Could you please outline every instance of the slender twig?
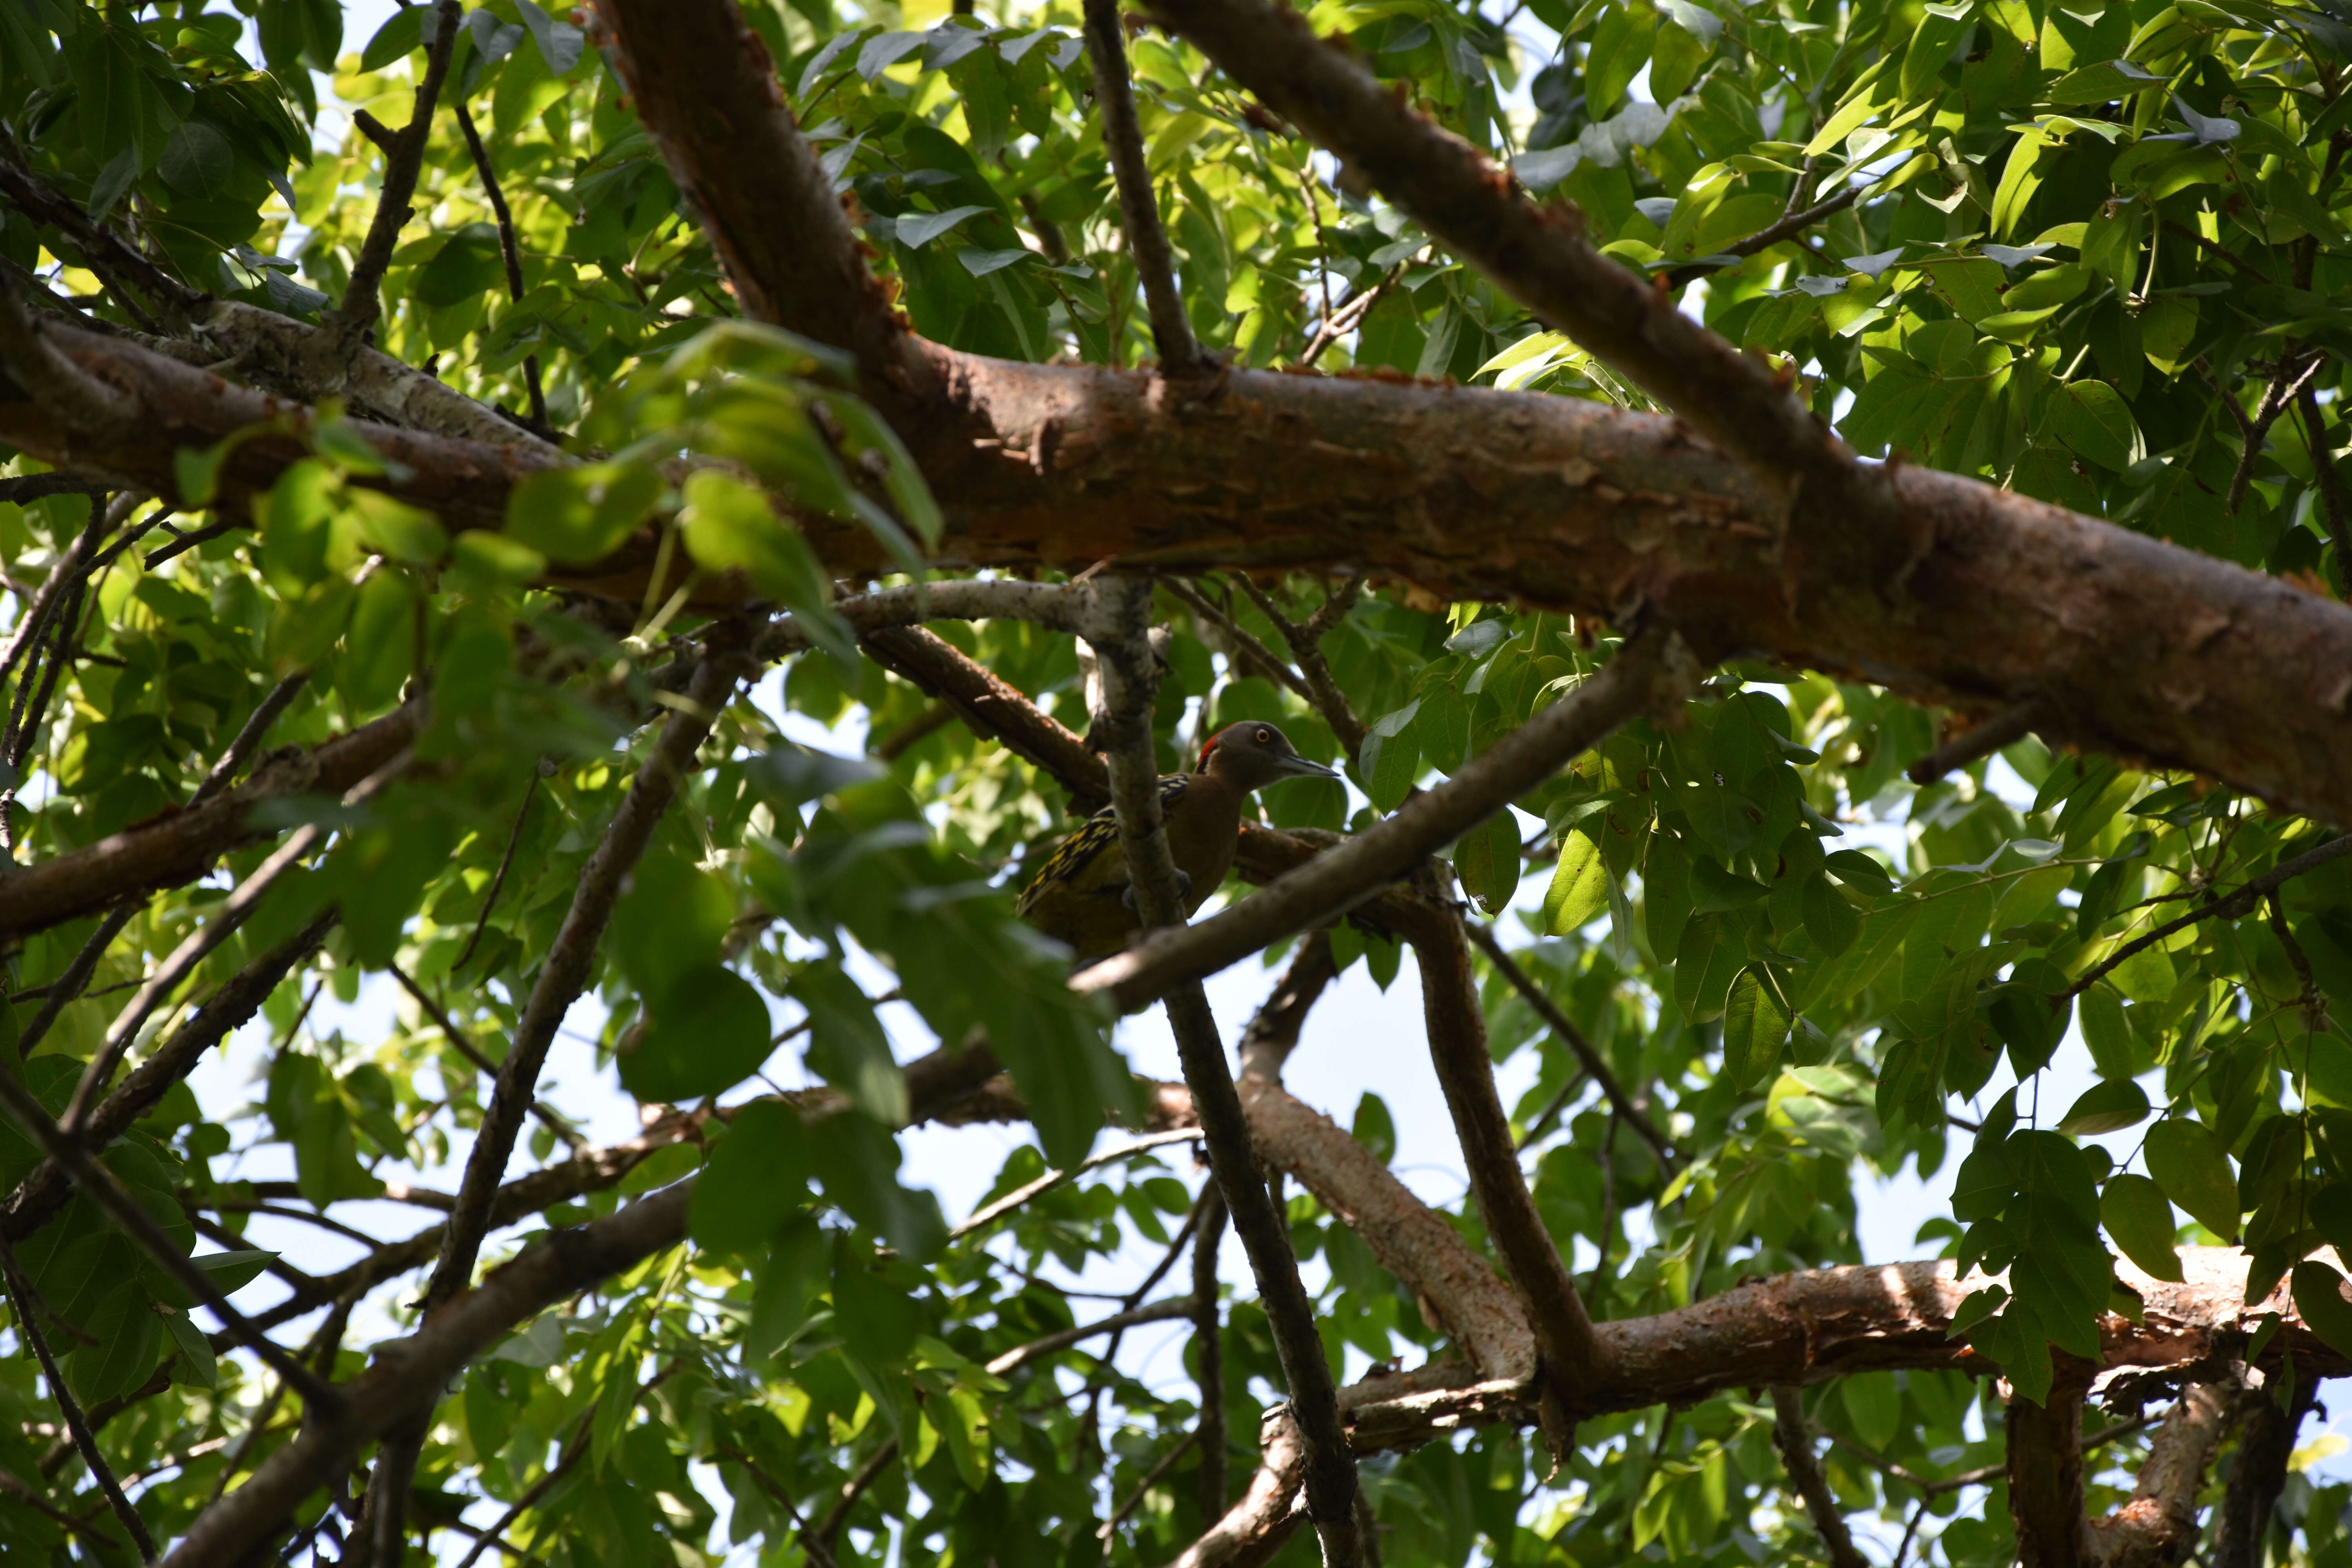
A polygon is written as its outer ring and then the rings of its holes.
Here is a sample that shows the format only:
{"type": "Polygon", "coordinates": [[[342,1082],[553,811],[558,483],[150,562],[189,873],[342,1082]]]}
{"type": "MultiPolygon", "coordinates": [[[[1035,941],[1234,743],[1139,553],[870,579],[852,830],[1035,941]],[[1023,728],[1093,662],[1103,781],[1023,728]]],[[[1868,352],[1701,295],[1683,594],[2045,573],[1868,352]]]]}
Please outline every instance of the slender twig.
{"type": "Polygon", "coordinates": [[[730,645],[713,647],[698,664],[685,698],[665,724],[597,848],[583,869],[574,897],[518,1021],[463,1177],[457,1201],[425,1301],[427,1311],[448,1300],[467,1283],[498,1189],[544,1058],[566,1012],[592,978],[596,951],[626,875],[641,855],[739,680],[742,661],[730,645]]]}
{"type": "Polygon", "coordinates": [[[1240,659],[1306,700],[1313,700],[1306,680],[1283,659],[1229,615],[1180,578],[1162,578],[1159,585],[1223,635],[1240,659]]]}
{"type": "MultiPolygon", "coordinates": [[[[1787,212],[1769,226],[1725,247],[1720,254],[1743,258],[1758,254],[1852,206],[1867,186],[1853,184],[1831,197],[1803,211],[1787,212]]],[[[1671,270],[1664,276],[1669,288],[1679,288],[1716,269],[1711,266],[1693,263],[1671,270]]],[[[1804,189],[1801,181],[1797,190],[1804,189]]]]}
{"type": "Polygon", "coordinates": [[[1192,1316],[1197,1304],[1190,1295],[1164,1300],[1053,1332],[999,1354],[985,1363],[985,1370],[992,1375],[1001,1376],[1042,1357],[1073,1346],[1093,1337],[1127,1328],[1192,1316]]]}
{"type": "Polygon", "coordinates": [[[1468,934],[1496,969],[1575,1056],[1583,1073],[1595,1080],[1613,1110],[1653,1150],[1668,1173],[1675,1168],[1675,1155],[1668,1141],[1618,1080],[1614,1073],[1586,1036],[1502,946],[1490,927],[1475,921],[1465,921],[1468,934]]]}
{"type": "Polygon", "coordinates": [[[0,682],[5,681],[14,672],[18,662],[43,637],[63,597],[82,581],[82,570],[107,525],[108,507],[105,492],[91,493],[88,521],[72,544],[52,568],[10,632],[7,641],[0,646],[0,682]]]}
{"type": "Polygon", "coordinates": [[[282,679],[256,707],[229,746],[208,771],[183,809],[194,809],[209,802],[229,786],[276,721],[308,684],[311,672],[302,669],[282,679]]]}
{"type": "Polygon", "coordinates": [[[816,1530],[813,1542],[830,1554],[836,1544],[840,1531],[859,1498],[877,1481],[899,1452],[899,1440],[894,1437],[886,1441],[842,1487],[840,1495],[816,1530]]]}
{"type": "Polygon", "coordinates": [[[1594,1233],[1596,1257],[1584,1290],[1588,1302],[1604,1305],[1611,1279],[1610,1264],[1617,1227],[1620,1199],[1613,1148],[1623,1121],[1613,1107],[1608,1117],[1601,1144],[1599,1164],[1602,1188],[1602,1207],[1594,1233]]]}
{"type": "Polygon", "coordinates": [[[1332,676],[1319,646],[1322,637],[1362,592],[1363,579],[1352,577],[1328,599],[1324,607],[1307,626],[1292,622],[1274,599],[1242,573],[1234,576],[1243,591],[1290,645],[1307,689],[1303,694],[1327,721],[1349,759],[1360,755],[1368,732],[1332,676]],[[1334,605],[1339,606],[1339,615],[1324,620],[1334,605]]]}
{"type": "Polygon", "coordinates": [[[35,1142],[134,1243],[148,1253],[195,1301],[210,1310],[236,1339],[248,1346],[301,1394],[315,1409],[328,1411],[340,1407],[341,1396],[331,1385],[310,1374],[240,1311],[229,1304],[207,1273],[197,1267],[113,1173],[65,1132],[31,1092],[13,1077],[0,1073],[0,1103],[15,1115],[35,1142]]]}
{"type": "MultiPolygon", "coordinates": [[[[338,918],[331,910],[317,917],[301,931],[249,963],[201,1005],[186,1023],[161,1044],[91,1114],[84,1136],[88,1147],[100,1149],[148,1111],[173,1084],[180,1082],[219,1041],[248,1020],[291,970],[313,952],[338,918]]],[[[68,1198],[64,1169],[52,1161],[37,1167],[19,1183],[0,1214],[0,1236],[21,1240],[44,1224],[68,1198]]]]}
{"type": "Polygon", "coordinates": [[[2331,449],[2315,387],[2307,381],[2298,391],[2296,402],[2312,459],[2316,490],[2334,551],[2336,586],[2339,597],[2352,598],[2352,512],[2347,512],[2343,484],[2331,449]]]}
{"type": "Polygon", "coordinates": [[[0,1489],[79,1538],[102,1546],[110,1552],[121,1552],[121,1544],[116,1538],[82,1518],[57,1507],[29,1484],[5,1468],[0,1468],[0,1489]]]}
{"type": "Polygon", "coordinates": [[[583,1418],[572,1442],[547,1473],[529,1489],[478,1539],[475,1545],[458,1563],[456,1568],[470,1568],[492,1542],[500,1540],[523,1513],[539,1502],[575,1468],[588,1453],[587,1431],[588,1422],[583,1418]]]}
{"type": "Polygon", "coordinates": [[[463,18],[459,0],[440,0],[434,12],[436,29],[424,76],[415,89],[410,121],[384,142],[385,163],[378,202],[366,237],[352,270],[343,300],[322,320],[335,351],[346,353],[378,322],[380,286],[405,224],[414,215],[411,205],[420,174],[435,108],[449,68],[463,18]]]}
{"type": "Polygon", "coordinates": [[[1776,1414],[1775,1439],[1791,1479],[1828,1552],[1832,1568],[1870,1568],[1867,1562],[1856,1549],[1840,1508],[1822,1474],[1797,1389],[1778,1385],[1770,1391],[1776,1414]]]}
{"type": "Polygon", "coordinates": [[[733,1444],[718,1444],[719,1451],[739,1463],[784,1511],[812,1562],[819,1568],[836,1568],[831,1552],[814,1541],[810,1525],[803,1517],[789,1492],[750,1455],[733,1444]]]}
{"type": "MultiPolygon", "coordinates": [[[[1251,1263],[1304,1444],[1305,1488],[1329,1568],[1356,1568],[1361,1558],[1355,1528],[1356,1474],[1311,1300],[1299,1279],[1286,1226],[1257,1170],[1248,1126],[1215,1020],[1198,979],[1182,979],[1166,987],[1165,1008],[1205,1142],[1212,1174],[1251,1263]]],[[[1104,742],[1112,798],[1138,910],[1146,929],[1182,925],[1185,918],[1167,837],[1161,826],[1151,725],[1158,671],[1149,635],[1151,583],[1130,574],[1112,574],[1099,581],[1087,637],[1101,678],[1101,708],[1091,716],[1090,734],[1104,742]]]]}
{"type": "Polygon", "coordinates": [[[950,1239],[959,1239],[1087,1172],[1174,1143],[1198,1141],[1203,1136],[1199,1129],[1180,1129],[1153,1134],[1090,1156],[1070,1171],[1054,1170],[990,1203],[949,1231],[950,1239]]]}
{"type": "Polygon", "coordinates": [[[2233,516],[2243,501],[2269,430],[2288,405],[2312,380],[2326,361],[2325,353],[2315,353],[2299,366],[2294,352],[2282,352],[2274,372],[2254,413],[2242,425],[2245,443],[2225,493],[2225,510],[2233,516]]]}
{"type": "Polygon", "coordinates": [[[1353,329],[1402,276],[1403,265],[1399,263],[1370,287],[1360,290],[1328,315],[1301,353],[1298,363],[1310,368],[1328,348],[1353,329]]]}
{"type": "MultiPolygon", "coordinates": [[[[495,1078],[499,1069],[469,1039],[442,1005],[430,996],[395,961],[387,969],[460,1055],[483,1074],[495,1078]]],[[[530,1112],[552,1133],[576,1154],[587,1147],[587,1139],[565,1119],[541,1100],[532,1100],[530,1112]]]]}
{"type": "Polygon", "coordinates": [[[921,742],[954,721],[957,712],[949,703],[935,700],[928,705],[915,717],[869,746],[869,754],[884,762],[894,762],[921,742]]]}
{"type": "Polygon", "coordinates": [[[552,762],[542,760],[535,768],[527,784],[525,795],[518,807],[512,829],[464,951],[451,966],[453,972],[463,969],[475,952],[484,934],[517,852],[529,813],[542,778],[553,774],[552,762]]]}
{"type": "Polygon", "coordinates": [[[1211,1182],[1204,1190],[1202,1225],[1193,1245],[1194,1344],[1199,1394],[1199,1411],[1194,1435],[1200,1441],[1202,1457],[1198,1480],[1198,1501],[1203,1520],[1221,1518],[1226,1507],[1226,1433],[1219,1289],[1219,1254],[1226,1226],[1226,1215],[1211,1182]]]}
{"type": "Polygon", "coordinates": [[[1141,1503],[1151,1489],[1158,1485],[1200,1438],[1202,1433],[1196,1428],[1180,1438],[1168,1451],[1136,1484],[1127,1498],[1121,1501],[1097,1531],[1098,1540],[1108,1542],[1118,1527],[1141,1503]]]}
{"type": "Polygon", "coordinates": [[[1561,1088],[1528,1123],[1525,1130],[1514,1142],[1514,1152],[1522,1152],[1548,1131],[1554,1119],[1561,1113],[1581,1089],[1589,1075],[1580,1067],[1579,1070],[1570,1076],[1561,1088]]]}
{"type": "Polygon", "coordinates": [[[1912,764],[1906,774],[1916,785],[1927,786],[1954,772],[1998,752],[2054,717],[2048,704],[2039,697],[2026,699],[2006,707],[1975,727],[1941,744],[1912,764]]]}
{"type": "Polygon", "coordinates": [[[2051,999],[2054,1007],[2083,993],[2129,958],[2190,925],[2213,918],[2234,920],[2251,911],[2258,900],[2295,878],[2352,852],[2352,833],[2331,839],[2203,906],[2168,921],[2117,949],[2086,972],[2064,992],[2051,999]]]}
{"type": "MultiPolygon", "coordinates": [[[[455,112],[495,218],[510,299],[519,302],[523,299],[524,288],[519,241],[510,211],[488,154],[462,95],[454,101],[455,112]]],[[[538,357],[533,353],[526,355],[523,362],[530,412],[530,421],[536,434],[551,438],[538,357]]]]}
{"type": "Polygon", "coordinates": [[[1103,137],[1117,185],[1123,226],[1145,297],[1162,373],[1181,376],[1214,369],[1194,338],[1175,279],[1173,260],[1152,188],[1135,105],[1118,0],[1084,0],[1084,30],[1093,69],[1095,94],[1101,111],[1103,137]]]}
{"type": "Polygon", "coordinates": [[[91,219],[81,205],[58,192],[30,169],[14,135],[0,129],[0,194],[22,213],[56,227],[81,251],[84,264],[109,282],[126,311],[148,331],[161,333],[164,328],[119,282],[128,277],[172,313],[184,319],[205,299],[203,293],[182,283],[105,225],[91,219]]]}
{"type": "Polygon", "coordinates": [[[142,1562],[152,1563],[156,1555],[154,1542],[97,1446],[94,1431],[63,1376],[30,1305],[34,1289],[22,1273],[13,1250],[5,1238],[0,1238],[0,1268],[20,1337],[33,1352],[79,1451],[119,1522],[138,1547],[142,1562]]]}
{"type": "Polygon", "coordinates": [[[2171,219],[2164,219],[2160,225],[2163,231],[2211,251],[2221,259],[2225,261],[2261,284],[2272,281],[2263,269],[2219,241],[2208,238],[2193,227],[2171,219]]]}

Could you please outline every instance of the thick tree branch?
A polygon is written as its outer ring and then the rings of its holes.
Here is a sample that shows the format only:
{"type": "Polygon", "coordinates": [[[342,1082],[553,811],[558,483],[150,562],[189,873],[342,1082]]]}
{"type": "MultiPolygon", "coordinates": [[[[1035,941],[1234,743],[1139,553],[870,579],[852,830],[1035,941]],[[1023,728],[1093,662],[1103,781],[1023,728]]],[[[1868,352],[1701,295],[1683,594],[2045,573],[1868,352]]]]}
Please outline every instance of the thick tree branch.
{"type": "MultiPolygon", "coordinates": [[[[788,108],[762,37],[744,22],[733,0],[596,0],[616,69],[674,181],[701,218],[745,315],[849,351],[863,368],[863,391],[889,415],[936,385],[887,293],[870,274],[839,199],[788,108]]],[[[901,435],[912,440],[917,433],[900,421],[901,435]]]]}
{"type": "Polygon", "coordinates": [[[1821,1469],[1798,1389],[1778,1385],[1770,1391],[1776,1415],[1774,1438],[1793,1485],[1827,1552],[1832,1568],[1867,1568],[1867,1560],[1856,1550],[1840,1506],[1821,1469]]]}
{"type": "MultiPolygon", "coordinates": [[[[1165,1005],[1221,1197],[1250,1259],[1305,1446],[1307,1497],[1328,1568],[1356,1568],[1361,1558],[1355,1509],[1356,1478],[1311,1300],[1300,1281],[1286,1225],[1258,1172],[1246,1121],[1215,1021],[1198,980],[1181,980],[1166,988],[1165,1005]]],[[[1103,742],[1126,862],[1144,929],[1182,925],[1186,917],[1166,836],[1162,831],[1151,725],[1157,668],[1149,636],[1151,585],[1147,578],[1119,574],[1102,580],[1086,633],[1101,675],[1102,708],[1093,715],[1090,734],[1103,742]]]]}
{"type": "Polygon", "coordinates": [[[2084,1480],[2081,1433],[2083,1403],[2094,1369],[2074,1358],[2060,1355],[2048,1395],[2037,1405],[2020,1394],[2011,1396],[2005,1418],[2011,1513],[2016,1531],[2021,1568],[2076,1568],[2086,1554],[2088,1527],[2084,1509],[2084,1480]]]}
{"type": "Polygon", "coordinates": [[[2289,1461],[2301,1424],[2314,1404],[2316,1389],[2308,1369],[2301,1366],[2292,1410],[2282,1410],[2273,1386],[2249,1391],[2241,1398],[2239,1442],[2230,1480],[2220,1510],[2212,1568],[2262,1568],[2276,1505],[2284,1487],[2289,1461]]]}
{"type": "MultiPolygon", "coordinates": [[[[1739,650],[1875,680],[1918,702],[1989,713],[2031,695],[2047,699],[2077,744],[2154,764],[2194,770],[2307,815],[2352,823],[2352,609],[2273,579],[1957,477],[1910,467],[1890,475],[1922,553],[1895,608],[1840,563],[1779,552],[1779,500],[1674,422],[1540,395],[1231,371],[1215,404],[1179,412],[1151,398],[1151,377],[1093,367],[1010,364],[921,347],[950,390],[916,426],[919,458],[950,519],[940,558],[961,565],[1084,569],[1105,558],[1174,571],[1349,565],[1442,595],[1605,616],[1638,600],[1667,618],[1707,658],[1739,650]],[[1757,590],[1793,581],[1795,597],[1757,590]],[[1840,614],[1799,612],[1828,598],[1840,614]]],[[[222,465],[223,502],[234,512],[306,450],[298,432],[309,414],[120,340],[55,326],[45,334],[138,404],[135,427],[100,437],[70,432],[48,407],[0,392],[0,437],[44,459],[175,496],[172,452],[281,418],[288,433],[251,437],[222,465]]],[[[498,447],[354,420],[352,426],[406,475],[397,490],[457,528],[500,528],[508,489],[521,474],[562,459],[519,431],[498,447]]],[[[650,530],[610,559],[562,580],[640,599],[656,553],[650,530]]],[[[803,520],[835,571],[887,570],[876,542],[855,527],[803,520]]]]}
{"type": "Polygon", "coordinates": [[[2139,1470],[2133,1496],[2108,1516],[2089,1521],[2085,1556],[2099,1568],[2178,1568],[2195,1550],[2200,1536],[2198,1500],[2211,1457],[2224,1431],[2232,1404],[2227,1385],[2190,1384],[2166,1416],[2139,1470]]]}
{"type": "Polygon", "coordinates": [[[1101,113],[1103,141],[1114,175],[1124,231],[1144,294],[1156,348],[1163,373],[1181,376],[1214,369],[1193,335],[1175,275],[1173,259],[1153,192],[1136,108],[1118,0],[1083,0],[1084,32],[1093,74],[1095,97],[1101,113]]]}
{"type": "Polygon", "coordinates": [[[1156,13],[1242,85],[1364,175],[1433,235],[1550,326],[1560,330],[1780,489],[1787,503],[1784,548],[1792,563],[1812,556],[1840,559],[1875,592],[1904,574],[1924,542],[1903,531],[1899,502],[1884,470],[1860,465],[1806,405],[1789,378],[1681,314],[1667,292],[1604,256],[1584,237],[1583,217],[1572,208],[1538,206],[1478,151],[1422,116],[1349,54],[1318,41],[1302,15],[1261,0],[1156,0],[1156,13]]]}
{"type": "Polygon", "coordinates": [[[1538,784],[1630,719],[1680,699],[1689,684],[1690,655],[1674,632],[1654,627],[1626,641],[1601,671],[1489,748],[1444,784],[1408,801],[1390,817],[1208,920],[1181,931],[1153,932],[1136,947],[1082,971],[1072,983],[1079,990],[1108,993],[1125,1012],[1136,1010],[1178,979],[1212,973],[1288,934],[1344,912],[1538,784]]]}
{"type": "Polygon", "coordinates": [[[1527,1309],[1539,1350],[1546,1432],[1557,1461],[1564,1463],[1573,1455],[1573,1425],[1602,1375],[1599,1350],[1586,1309],[1527,1187],[1496,1085],[1482,1008],[1460,916],[1449,911],[1437,932],[1423,934],[1414,943],[1422,981],[1425,1025],[1433,1062],[1454,1126],[1479,1214],[1527,1309]]]}

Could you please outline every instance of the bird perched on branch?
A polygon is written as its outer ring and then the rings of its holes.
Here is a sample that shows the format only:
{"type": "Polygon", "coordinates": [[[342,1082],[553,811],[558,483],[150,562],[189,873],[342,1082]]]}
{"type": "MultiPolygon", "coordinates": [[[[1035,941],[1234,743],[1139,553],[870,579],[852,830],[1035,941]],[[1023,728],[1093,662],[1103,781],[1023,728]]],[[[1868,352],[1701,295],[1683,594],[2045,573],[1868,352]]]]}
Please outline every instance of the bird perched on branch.
{"type": "MultiPolygon", "coordinates": [[[[1221,883],[1234,856],[1244,798],[1265,784],[1292,777],[1339,777],[1333,770],[1302,757],[1279,729],[1260,721],[1226,726],[1204,744],[1197,771],[1159,779],[1160,806],[1188,918],[1221,883]]],[[[1083,962],[1121,952],[1140,924],[1115,814],[1108,807],[1090,818],[1053,850],[1020,896],[1016,910],[1028,923],[1070,945],[1083,962]]]]}

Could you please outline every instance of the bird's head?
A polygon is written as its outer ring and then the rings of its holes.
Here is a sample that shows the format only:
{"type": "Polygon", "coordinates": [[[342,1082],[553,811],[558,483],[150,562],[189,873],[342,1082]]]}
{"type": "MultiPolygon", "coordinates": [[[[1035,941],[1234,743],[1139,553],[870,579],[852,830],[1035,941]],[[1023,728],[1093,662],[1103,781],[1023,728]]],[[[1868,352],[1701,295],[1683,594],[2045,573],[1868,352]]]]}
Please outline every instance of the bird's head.
{"type": "Polygon", "coordinates": [[[1253,721],[1233,724],[1213,735],[1203,747],[1200,770],[1229,782],[1245,792],[1293,776],[1338,778],[1334,770],[1302,757],[1280,730],[1267,722],[1253,721]]]}

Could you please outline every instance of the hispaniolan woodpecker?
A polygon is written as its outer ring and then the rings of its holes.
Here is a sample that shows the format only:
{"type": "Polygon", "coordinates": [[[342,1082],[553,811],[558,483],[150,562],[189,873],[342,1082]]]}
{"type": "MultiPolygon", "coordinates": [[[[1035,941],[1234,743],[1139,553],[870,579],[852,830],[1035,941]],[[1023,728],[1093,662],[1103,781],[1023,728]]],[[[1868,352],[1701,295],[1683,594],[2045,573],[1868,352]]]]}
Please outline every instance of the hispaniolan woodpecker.
{"type": "MultiPolygon", "coordinates": [[[[1188,918],[1221,883],[1234,856],[1244,798],[1264,785],[1289,777],[1339,777],[1333,770],[1303,758],[1279,729],[1263,721],[1246,721],[1225,727],[1206,742],[1196,772],[1160,778],[1160,801],[1168,840],[1188,918]]],[[[1108,807],[1090,818],[1053,850],[1020,896],[1016,910],[1029,923],[1068,944],[1084,962],[1122,952],[1139,925],[1115,815],[1108,807]]]]}

